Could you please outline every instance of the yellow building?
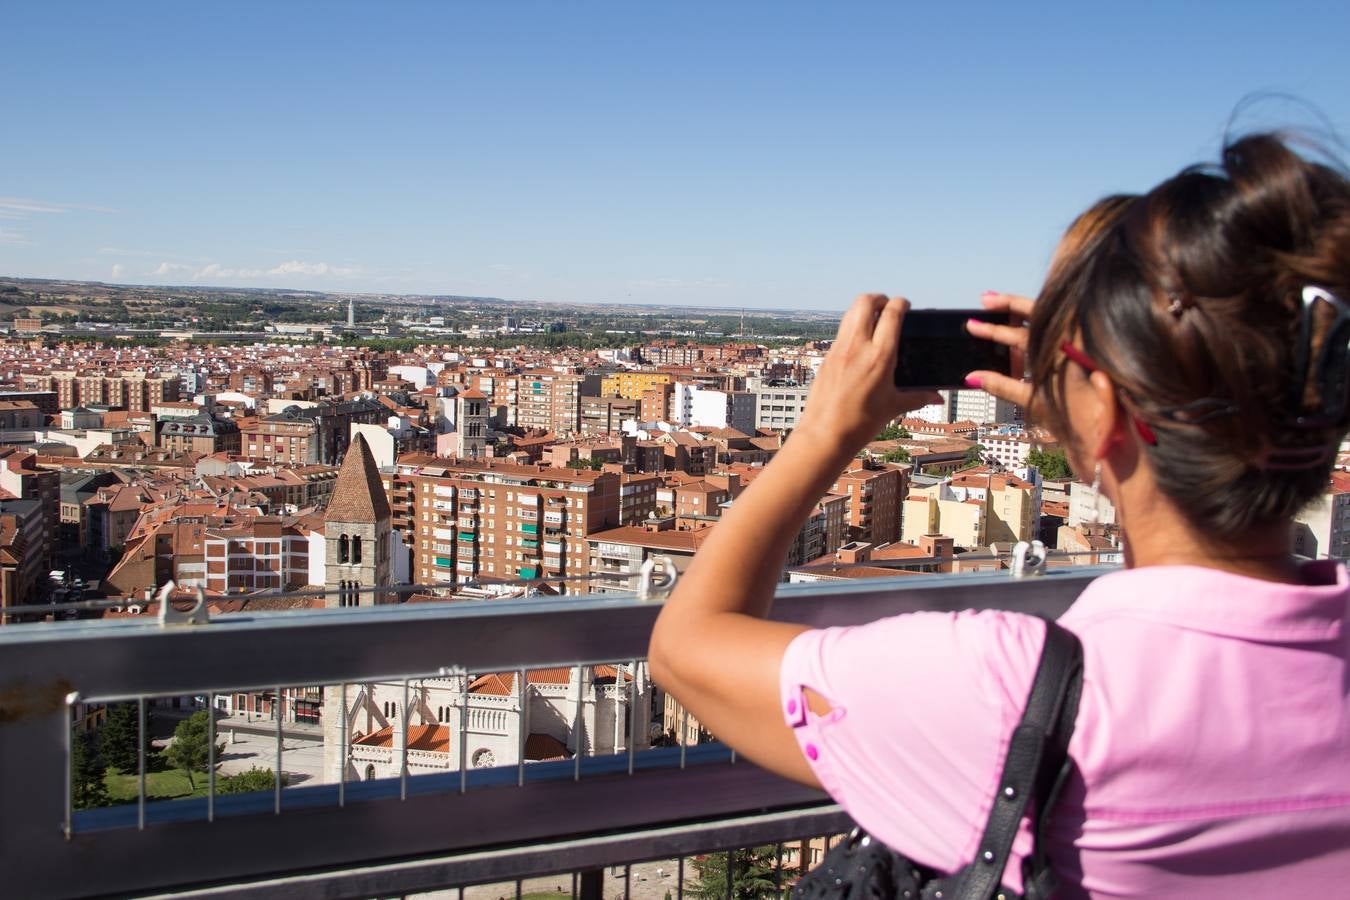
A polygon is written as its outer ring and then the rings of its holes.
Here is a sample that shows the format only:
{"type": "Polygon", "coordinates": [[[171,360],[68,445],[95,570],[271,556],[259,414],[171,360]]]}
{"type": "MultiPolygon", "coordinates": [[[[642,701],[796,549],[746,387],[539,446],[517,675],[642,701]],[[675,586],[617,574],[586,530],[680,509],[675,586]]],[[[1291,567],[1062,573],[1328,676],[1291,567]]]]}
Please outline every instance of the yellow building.
{"type": "Polygon", "coordinates": [[[985,503],[975,500],[943,499],[935,492],[912,494],[904,503],[902,538],[904,542],[918,544],[921,536],[938,534],[952,538],[956,546],[968,549],[985,546],[985,503]]]}
{"type": "Polygon", "coordinates": [[[1039,523],[1036,511],[1036,490],[1034,484],[1010,474],[992,475],[986,472],[966,472],[926,488],[913,488],[903,505],[902,540],[914,544],[925,534],[940,534],[953,538],[956,545],[965,548],[983,547],[992,543],[1028,541],[1035,539],[1039,523]]]}
{"type": "Polygon", "coordinates": [[[655,389],[664,384],[672,383],[675,377],[669,373],[646,372],[621,372],[606,377],[602,380],[601,387],[602,396],[616,396],[628,399],[641,400],[644,392],[655,389]]]}

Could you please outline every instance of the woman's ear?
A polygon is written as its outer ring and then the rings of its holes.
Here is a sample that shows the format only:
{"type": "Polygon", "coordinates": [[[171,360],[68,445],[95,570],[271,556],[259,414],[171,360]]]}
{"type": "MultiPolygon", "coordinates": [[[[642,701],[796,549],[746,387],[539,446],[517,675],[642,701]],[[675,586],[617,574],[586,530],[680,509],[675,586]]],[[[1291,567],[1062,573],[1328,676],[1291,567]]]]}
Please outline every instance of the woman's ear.
{"type": "Polygon", "coordinates": [[[1124,428],[1127,417],[1121,405],[1117,391],[1109,376],[1105,372],[1097,371],[1088,376],[1094,400],[1092,424],[1087,447],[1093,461],[1105,458],[1115,444],[1125,439],[1124,428]]]}

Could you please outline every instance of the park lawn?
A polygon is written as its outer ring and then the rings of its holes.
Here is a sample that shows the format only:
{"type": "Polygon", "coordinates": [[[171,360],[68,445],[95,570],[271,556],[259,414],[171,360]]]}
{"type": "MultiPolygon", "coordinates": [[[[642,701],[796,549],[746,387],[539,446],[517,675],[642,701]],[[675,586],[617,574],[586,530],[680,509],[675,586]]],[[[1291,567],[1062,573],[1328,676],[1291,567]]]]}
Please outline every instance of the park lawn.
{"type": "MultiPolygon", "coordinates": [[[[186,774],[180,769],[167,769],[160,771],[146,772],[146,791],[148,800],[159,800],[176,799],[207,795],[207,773],[194,773],[196,788],[191,788],[186,774]]],[[[115,804],[137,801],[139,776],[135,773],[124,775],[110,769],[104,778],[109,798],[115,804]]]]}

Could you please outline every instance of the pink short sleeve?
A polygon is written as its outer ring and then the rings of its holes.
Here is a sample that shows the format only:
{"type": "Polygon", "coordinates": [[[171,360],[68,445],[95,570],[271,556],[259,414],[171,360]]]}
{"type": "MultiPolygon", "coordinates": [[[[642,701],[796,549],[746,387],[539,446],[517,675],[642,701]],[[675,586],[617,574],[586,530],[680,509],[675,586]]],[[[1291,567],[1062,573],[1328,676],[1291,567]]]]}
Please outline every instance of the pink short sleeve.
{"type": "MultiPolygon", "coordinates": [[[[950,872],[972,859],[996,786],[1011,731],[1020,717],[1044,640],[1044,622],[1034,617],[996,611],[906,614],[862,626],[808,631],[795,638],[785,652],[780,678],[782,710],[822,786],[869,832],[917,862],[950,872]],[[821,717],[807,709],[807,688],[826,699],[833,711],[821,717]]],[[[1016,860],[1031,851],[1029,830],[1022,829],[1004,883],[1020,890],[1016,860]]]]}

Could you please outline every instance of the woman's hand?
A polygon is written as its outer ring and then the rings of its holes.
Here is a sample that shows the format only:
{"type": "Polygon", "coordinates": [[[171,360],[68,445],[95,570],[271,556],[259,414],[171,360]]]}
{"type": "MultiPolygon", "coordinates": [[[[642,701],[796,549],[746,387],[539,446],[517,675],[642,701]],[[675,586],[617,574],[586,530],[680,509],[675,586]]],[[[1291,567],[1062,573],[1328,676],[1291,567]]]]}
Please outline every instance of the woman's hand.
{"type": "Polygon", "coordinates": [[[893,384],[899,339],[908,301],[900,297],[889,298],[881,294],[864,294],[858,297],[842,319],[836,339],[812,383],[807,405],[795,433],[805,433],[842,460],[849,459],[900,413],[941,401],[941,396],[932,391],[901,391],[893,384]]]}
{"type": "Polygon", "coordinates": [[[1025,297],[989,291],[982,295],[982,305],[992,312],[1008,312],[1016,324],[1008,326],[994,324],[973,319],[967,322],[967,330],[973,335],[1011,347],[1011,370],[1016,378],[1004,373],[980,370],[969,373],[966,380],[968,385],[982,389],[995,396],[1014,403],[1028,411],[1033,398],[1033,386],[1019,377],[1024,370],[1028,338],[1028,331],[1022,324],[1030,319],[1034,301],[1025,297]]]}

